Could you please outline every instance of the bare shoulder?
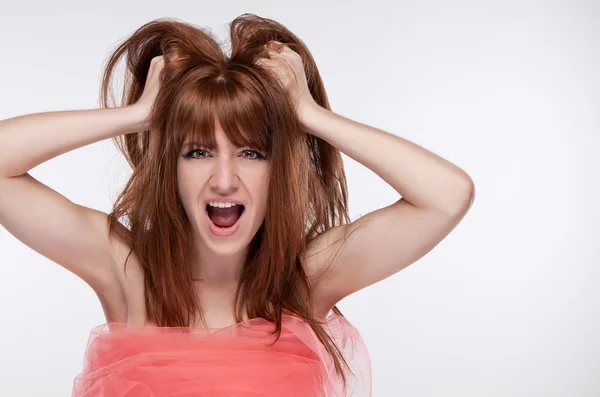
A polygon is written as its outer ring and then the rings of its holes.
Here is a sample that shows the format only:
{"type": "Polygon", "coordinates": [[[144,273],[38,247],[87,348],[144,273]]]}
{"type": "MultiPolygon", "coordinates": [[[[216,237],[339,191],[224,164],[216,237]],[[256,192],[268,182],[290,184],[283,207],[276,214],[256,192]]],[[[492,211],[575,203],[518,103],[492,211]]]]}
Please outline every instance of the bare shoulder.
{"type": "Polygon", "coordinates": [[[107,308],[104,309],[107,321],[145,323],[144,278],[143,271],[140,265],[137,255],[132,251],[130,246],[115,235],[111,236],[111,250],[113,259],[114,272],[116,279],[114,292],[107,295],[107,308]]]}
{"type": "Polygon", "coordinates": [[[310,242],[302,256],[303,266],[311,287],[315,305],[315,315],[320,318],[324,318],[330,311],[337,302],[326,300],[327,279],[331,271],[331,266],[344,241],[347,225],[339,225],[320,235],[310,242]]]}
{"type": "Polygon", "coordinates": [[[117,240],[112,238],[108,222],[108,215],[104,212],[75,203],[27,173],[11,177],[0,177],[0,224],[19,241],[46,258],[74,274],[89,285],[96,292],[109,319],[119,319],[123,311],[123,293],[117,272],[118,258],[115,254],[118,244],[117,240]]]}
{"type": "MultiPolygon", "coordinates": [[[[109,275],[106,280],[97,287],[94,290],[102,306],[105,316],[107,322],[125,322],[127,319],[127,299],[126,284],[124,281],[124,263],[130,247],[113,232],[109,235],[109,248],[111,260],[109,275]]],[[[106,221],[106,214],[100,213],[97,215],[102,218],[98,221],[106,221]]]]}

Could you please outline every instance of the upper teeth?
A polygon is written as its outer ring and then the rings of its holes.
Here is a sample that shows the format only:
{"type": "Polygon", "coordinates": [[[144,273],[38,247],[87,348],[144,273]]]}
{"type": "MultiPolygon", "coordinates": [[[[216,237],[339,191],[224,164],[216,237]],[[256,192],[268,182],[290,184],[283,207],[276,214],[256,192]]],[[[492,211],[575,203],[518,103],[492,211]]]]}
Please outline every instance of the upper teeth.
{"type": "Polygon", "coordinates": [[[209,202],[208,204],[213,207],[226,208],[231,207],[236,205],[236,203],[226,202],[209,202]]]}

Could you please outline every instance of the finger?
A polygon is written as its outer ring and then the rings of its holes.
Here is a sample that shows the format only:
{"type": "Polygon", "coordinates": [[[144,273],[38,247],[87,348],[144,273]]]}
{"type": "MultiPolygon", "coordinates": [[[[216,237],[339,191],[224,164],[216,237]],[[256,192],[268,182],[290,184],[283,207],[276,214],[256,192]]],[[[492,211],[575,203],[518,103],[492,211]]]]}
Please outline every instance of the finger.
{"type": "Polygon", "coordinates": [[[273,40],[266,44],[267,48],[274,51],[278,53],[281,53],[285,47],[285,44],[281,43],[281,42],[273,40]]]}

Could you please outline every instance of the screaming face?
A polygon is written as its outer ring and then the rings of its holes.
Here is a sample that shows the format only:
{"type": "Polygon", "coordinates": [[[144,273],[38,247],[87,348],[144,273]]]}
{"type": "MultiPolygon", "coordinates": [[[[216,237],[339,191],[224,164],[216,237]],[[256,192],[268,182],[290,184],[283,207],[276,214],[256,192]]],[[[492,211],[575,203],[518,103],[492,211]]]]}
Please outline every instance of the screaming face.
{"type": "Polygon", "coordinates": [[[244,250],[252,240],[265,218],[269,183],[269,161],[266,154],[250,147],[237,147],[230,142],[218,121],[215,119],[215,128],[216,148],[210,149],[197,142],[185,141],[177,161],[177,181],[179,195],[201,249],[208,250],[217,255],[230,256],[244,250]]]}

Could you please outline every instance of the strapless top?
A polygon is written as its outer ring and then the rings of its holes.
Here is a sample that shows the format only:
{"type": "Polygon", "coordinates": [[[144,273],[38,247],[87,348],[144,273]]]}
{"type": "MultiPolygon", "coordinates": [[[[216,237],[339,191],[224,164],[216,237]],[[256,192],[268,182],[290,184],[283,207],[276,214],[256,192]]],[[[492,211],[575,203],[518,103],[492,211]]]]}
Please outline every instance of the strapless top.
{"type": "Polygon", "coordinates": [[[340,349],[349,365],[351,372],[345,371],[347,380],[345,392],[341,380],[336,372],[333,360],[310,326],[297,316],[285,314],[282,319],[282,331],[279,339],[275,344],[274,324],[262,318],[254,318],[218,330],[194,329],[190,331],[184,327],[162,327],[133,325],[125,323],[111,322],[96,326],[91,331],[86,348],[82,372],[74,378],[72,397],[196,397],[200,396],[223,397],[301,397],[340,397],[344,396],[371,397],[371,364],[368,351],[357,329],[346,318],[331,311],[327,317],[323,327],[340,349]]]}

